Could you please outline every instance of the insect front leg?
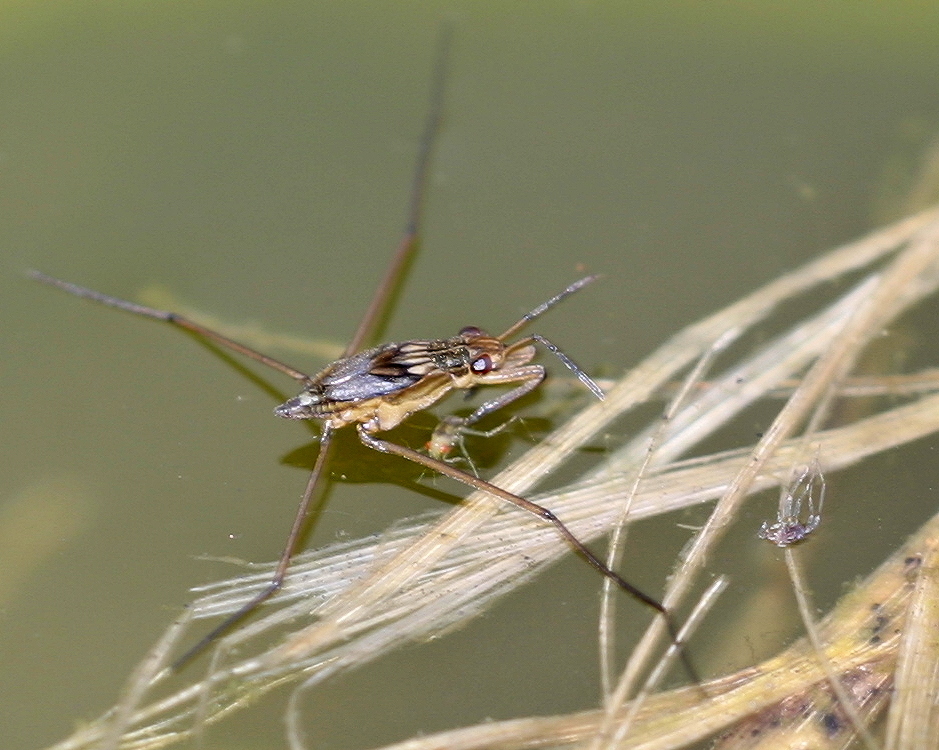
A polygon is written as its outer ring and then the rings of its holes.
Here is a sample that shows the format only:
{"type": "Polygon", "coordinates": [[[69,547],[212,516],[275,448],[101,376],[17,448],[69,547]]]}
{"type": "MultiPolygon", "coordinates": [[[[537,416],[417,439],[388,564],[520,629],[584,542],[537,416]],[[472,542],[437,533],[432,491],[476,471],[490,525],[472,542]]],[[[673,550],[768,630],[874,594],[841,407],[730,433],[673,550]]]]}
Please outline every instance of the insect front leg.
{"type": "Polygon", "coordinates": [[[465,417],[449,416],[445,417],[439,422],[427,444],[428,454],[437,459],[443,459],[452,451],[453,447],[461,443],[463,434],[474,424],[489,414],[515,401],[533,390],[545,379],[545,369],[539,365],[529,365],[506,371],[495,371],[479,377],[475,384],[488,385],[522,381],[520,385],[494,399],[487,401],[465,417]]]}

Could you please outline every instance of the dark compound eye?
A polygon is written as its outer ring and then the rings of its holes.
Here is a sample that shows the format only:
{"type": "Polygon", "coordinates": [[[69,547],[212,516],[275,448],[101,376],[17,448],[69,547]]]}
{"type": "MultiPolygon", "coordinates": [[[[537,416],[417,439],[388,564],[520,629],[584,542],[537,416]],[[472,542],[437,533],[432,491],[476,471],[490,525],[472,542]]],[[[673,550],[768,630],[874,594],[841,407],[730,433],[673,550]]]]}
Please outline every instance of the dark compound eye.
{"type": "Polygon", "coordinates": [[[483,374],[490,372],[493,368],[493,363],[491,358],[487,353],[476,358],[471,364],[471,369],[474,373],[483,374]]]}
{"type": "Polygon", "coordinates": [[[472,326],[468,326],[461,329],[459,333],[460,336],[471,337],[477,337],[482,335],[482,331],[478,327],[472,326]]]}

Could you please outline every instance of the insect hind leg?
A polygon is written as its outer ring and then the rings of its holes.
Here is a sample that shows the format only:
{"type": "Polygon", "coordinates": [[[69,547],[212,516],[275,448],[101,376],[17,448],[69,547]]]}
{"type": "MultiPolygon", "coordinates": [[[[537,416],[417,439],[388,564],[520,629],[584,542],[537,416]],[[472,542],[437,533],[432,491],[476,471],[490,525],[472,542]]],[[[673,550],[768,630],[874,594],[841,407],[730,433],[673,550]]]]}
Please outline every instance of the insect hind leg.
{"type": "Polygon", "coordinates": [[[412,449],[377,437],[366,430],[363,425],[359,425],[357,431],[362,444],[379,452],[399,456],[449,477],[474,489],[487,493],[512,504],[552,525],[570,546],[592,567],[627,593],[654,610],[661,616],[674,646],[678,649],[679,655],[689,676],[696,684],[700,684],[700,679],[678,636],[678,629],[671,613],[660,601],[642,591],[605,565],[551,510],[441,461],[412,449]]]}

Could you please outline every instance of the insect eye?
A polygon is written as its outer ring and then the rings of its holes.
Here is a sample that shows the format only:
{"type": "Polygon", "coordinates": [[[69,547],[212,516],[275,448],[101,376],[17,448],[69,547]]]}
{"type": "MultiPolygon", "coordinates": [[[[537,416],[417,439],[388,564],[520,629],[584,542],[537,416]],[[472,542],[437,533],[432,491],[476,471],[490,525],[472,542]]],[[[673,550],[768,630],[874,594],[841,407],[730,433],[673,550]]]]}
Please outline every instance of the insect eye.
{"type": "Polygon", "coordinates": [[[459,333],[460,336],[472,337],[476,337],[482,335],[482,331],[478,327],[472,326],[468,326],[461,329],[459,333]]]}
{"type": "Polygon", "coordinates": [[[493,363],[491,358],[488,354],[484,354],[473,360],[470,367],[473,372],[479,374],[484,374],[490,372],[493,368],[493,363]]]}

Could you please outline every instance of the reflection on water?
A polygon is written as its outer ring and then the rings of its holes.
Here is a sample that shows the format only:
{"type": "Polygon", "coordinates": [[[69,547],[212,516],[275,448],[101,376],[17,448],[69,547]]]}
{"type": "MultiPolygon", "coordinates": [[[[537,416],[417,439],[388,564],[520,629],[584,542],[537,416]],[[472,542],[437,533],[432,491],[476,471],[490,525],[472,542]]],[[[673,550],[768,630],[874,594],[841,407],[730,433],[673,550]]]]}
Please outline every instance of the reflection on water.
{"type": "Polygon", "coordinates": [[[0,505],[0,606],[9,607],[19,598],[26,598],[30,575],[54,555],[61,552],[93,522],[95,514],[94,503],[88,490],[82,488],[76,478],[64,478],[42,481],[3,501],[0,505]]]}

